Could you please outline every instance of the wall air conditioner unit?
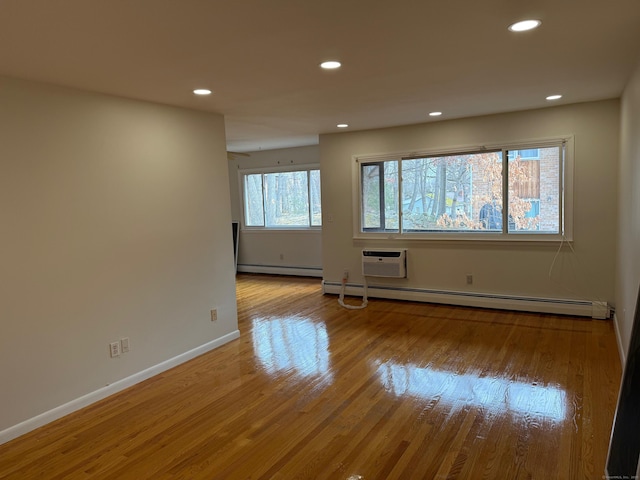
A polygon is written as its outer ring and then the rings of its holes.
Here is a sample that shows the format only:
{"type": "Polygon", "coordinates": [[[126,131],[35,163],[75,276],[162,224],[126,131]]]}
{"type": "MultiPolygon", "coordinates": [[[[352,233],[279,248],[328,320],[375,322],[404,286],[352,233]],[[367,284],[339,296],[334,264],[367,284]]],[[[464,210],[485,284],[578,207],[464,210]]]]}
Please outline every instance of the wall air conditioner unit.
{"type": "Polygon", "coordinates": [[[406,278],[406,249],[398,250],[362,250],[362,267],[363,275],[377,277],[406,278]]]}

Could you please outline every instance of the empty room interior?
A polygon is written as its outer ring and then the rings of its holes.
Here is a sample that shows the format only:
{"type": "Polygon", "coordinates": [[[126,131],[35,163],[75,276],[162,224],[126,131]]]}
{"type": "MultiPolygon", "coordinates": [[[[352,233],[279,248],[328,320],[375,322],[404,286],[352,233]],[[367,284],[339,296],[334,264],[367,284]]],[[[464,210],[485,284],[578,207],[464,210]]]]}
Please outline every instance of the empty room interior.
{"type": "Polygon", "coordinates": [[[640,311],[640,3],[636,0],[589,2],[574,0],[419,2],[198,1],[62,2],[6,0],[0,8],[0,479],[172,478],[233,479],[566,479],[638,478],[640,448],[640,311]]]}

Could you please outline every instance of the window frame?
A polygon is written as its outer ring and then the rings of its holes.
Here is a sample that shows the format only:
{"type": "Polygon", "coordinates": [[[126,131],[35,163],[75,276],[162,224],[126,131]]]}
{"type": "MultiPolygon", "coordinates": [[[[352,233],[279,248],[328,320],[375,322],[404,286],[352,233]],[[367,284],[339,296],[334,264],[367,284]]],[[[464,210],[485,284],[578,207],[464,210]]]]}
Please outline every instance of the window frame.
{"type": "MultiPolygon", "coordinates": [[[[258,167],[238,170],[238,181],[240,197],[241,229],[255,231],[284,231],[288,230],[297,231],[319,231],[322,227],[322,202],[320,201],[320,225],[313,225],[313,203],[311,197],[311,171],[318,171],[320,175],[320,164],[291,164],[293,165],[280,166],[258,167]],[[249,175],[261,175],[283,173],[288,172],[306,172],[307,176],[307,187],[308,215],[309,225],[282,225],[270,226],[266,225],[266,217],[263,225],[247,225],[246,216],[245,191],[245,177],[249,175]]],[[[263,215],[265,215],[264,202],[264,178],[263,176],[262,189],[263,215]]]]}
{"type": "Polygon", "coordinates": [[[381,155],[353,155],[353,240],[375,239],[393,245],[397,240],[434,243],[434,242],[459,242],[532,243],[555,243],[573,240],[573,184],[574,140],[573,135],[558,137],[497,143],[489,145],[434,149],[429,149],[407,152],[390,153],[381,155]],[[402,191],[401,167],[399,163],[399,231],[365,231],[363,225],[363,198],[361,164],[408,160],[417,158],[455,155],[500,150],[503,154],[503,188],[502,193],[505,204],[508,200],[508,151],[533,149],[559,146],[561,155],[559,163],[558,187],[559,203],[559,233],[528,231],[519,232],[508,231],[507,211],[503,208],[503,227],[501,232],[472,230],[462,231],[402,231],[403,212],[401,207],[402,191]]]}

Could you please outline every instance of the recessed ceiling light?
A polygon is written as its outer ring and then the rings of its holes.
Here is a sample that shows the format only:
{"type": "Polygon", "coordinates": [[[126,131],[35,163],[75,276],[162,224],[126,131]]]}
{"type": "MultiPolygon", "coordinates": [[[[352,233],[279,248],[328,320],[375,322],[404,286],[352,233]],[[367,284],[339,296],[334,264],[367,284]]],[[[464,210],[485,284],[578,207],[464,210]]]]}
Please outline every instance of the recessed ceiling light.
{"type": "Polygon", "coordinates": [[[551,95],[546,97],[546,100],[553,101],[553,100],[557,100],[563,97],[561,96],[563,95],[557,94],[553,95],[551,95]]]}
{"type": "Polygon", "coordinates": [[[540,26],[542,22],[539,20],[525,20],[514,23],[507,28],[513,32],[519,32],[531,30],[536,28],[540,26]]]}
{"type": "Polygon", "coordinates": [[[433,111],[435,112],[431,112],[430,111],[429,116],[433,116],[433,117],[442,115],[442,112],[438,111],[433,111]]]}
{"type": "Polygon", "coordinates": [[[336,69],[341,67],[341,63],[338,61],[326,61],[320,64],[321,68],[326,69],[336,69]]]}
{"type": "Polygon", "coordinates": [[[194,94],[199,95],[209,95],[213,92],[211,90],[207,89],[194,89],[193,92],[194,94]]]}
{"type": "Polygon", "coordinates": [[[336,126],[339,128],[347,128],[349,125],[345,123],[341,123],[343,124],[337,124],[336,126]]]}

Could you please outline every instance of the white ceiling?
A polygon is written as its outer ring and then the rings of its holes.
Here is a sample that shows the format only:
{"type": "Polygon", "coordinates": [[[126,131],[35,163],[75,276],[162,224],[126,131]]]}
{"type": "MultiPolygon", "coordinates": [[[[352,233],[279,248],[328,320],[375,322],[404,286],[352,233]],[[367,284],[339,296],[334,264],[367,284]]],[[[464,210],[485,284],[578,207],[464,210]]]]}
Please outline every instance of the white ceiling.
{"type": "Polygon", "coordinates": [[[640,58],[640,0],[169,0],[0,0],[0,75],[36,80],[108,94],[215,112],[225,115],[228,150],[241,152],[318,143],[318,134],[338,131],[335,124],[345,122],[351,130],[385,127],[549,106],[544,96],[562,92],[562,104],[618,97],[640,58]],[[511,22],[527,18],[540,18],[544,23],[537,31],[515,34],[506,29],[511,22]],[[317,65],[327,59],[339,59],[344,66],[338,71],[324,72],[317,65]],[[212,88],[214,95],[196,98],[190,91],[199,87],[212,88]],[[445,112],[438,120],[427,116],[433,109],[445,112]]]}

